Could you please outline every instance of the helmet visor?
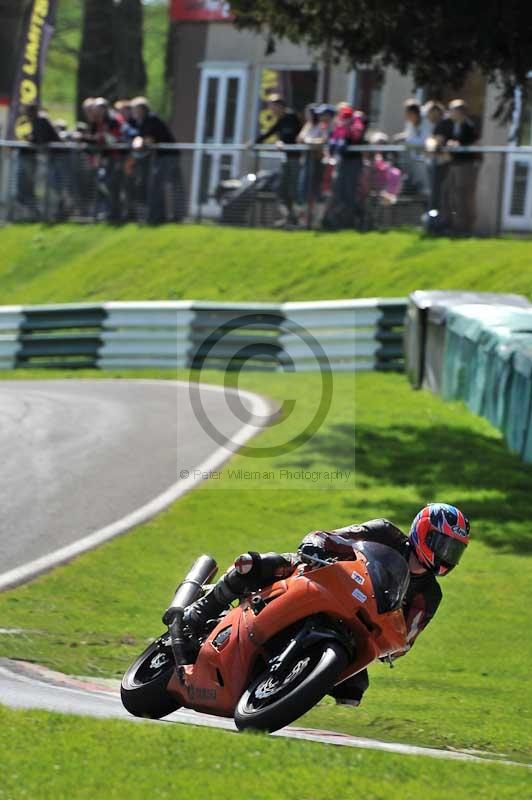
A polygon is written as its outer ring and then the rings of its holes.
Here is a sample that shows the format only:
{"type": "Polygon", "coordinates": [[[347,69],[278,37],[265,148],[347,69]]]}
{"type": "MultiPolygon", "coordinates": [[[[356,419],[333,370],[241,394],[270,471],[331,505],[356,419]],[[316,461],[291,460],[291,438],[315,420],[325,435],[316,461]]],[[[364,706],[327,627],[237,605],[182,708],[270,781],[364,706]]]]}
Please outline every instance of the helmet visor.
{"type": "Polygon", "coordinates": [[[457,565],[466,548],[466,543],[447,535],[441,533],[437,531],[431,531],[427,536],[427,543],[434,553],[437,558],[451,566],[457,565]]]}

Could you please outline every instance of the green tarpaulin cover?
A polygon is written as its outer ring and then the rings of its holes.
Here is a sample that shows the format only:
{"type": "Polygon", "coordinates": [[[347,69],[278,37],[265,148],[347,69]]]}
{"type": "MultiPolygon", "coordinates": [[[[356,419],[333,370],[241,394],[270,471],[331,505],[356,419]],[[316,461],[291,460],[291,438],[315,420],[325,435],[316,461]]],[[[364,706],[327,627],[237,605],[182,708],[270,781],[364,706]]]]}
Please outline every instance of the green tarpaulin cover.
{"type": "Polygon", "coordinates": [[[509,306],[463,305],[450,311],[447,318],[444,358],[442,393],[446,400],[463,400],[474,413],[481,414],[502,430],[510,449],[532,463],[532,428],[530,419],[532,410],[532,309],[518,309],[509,306]]]}

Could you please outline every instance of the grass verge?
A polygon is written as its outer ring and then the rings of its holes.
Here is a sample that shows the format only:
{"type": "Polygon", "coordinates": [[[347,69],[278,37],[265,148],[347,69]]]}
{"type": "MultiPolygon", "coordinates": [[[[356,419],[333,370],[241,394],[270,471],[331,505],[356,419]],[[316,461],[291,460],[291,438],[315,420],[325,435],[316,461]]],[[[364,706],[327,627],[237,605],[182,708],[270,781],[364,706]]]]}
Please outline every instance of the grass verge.
{"type": "MultiPolygon", "coordinates": [[[[211,480],[151,522],[27,586],[0,596],[0,616],[3,628],[22,628],[24,633],[0,635],[0,655],[31,659],[74,674],[118,676],[150,637],[160,633],[160,616],[174,587],[196,554],[210,551],[223,566],[245,549],[294,549],[304,533],[317,527],[328,528],[377,516],[387,516],[405,529],[419,507],[432,498],[459,503],[472,517],[474,542],[458,570],[443,582],[444,601],[437,617],[411,652],[393,671],[378,663],[371,671],[372,686],[360,710],[336,708],[327,700],[307,716],[305,724],[417,744],[476,748],[505,753],[515,758],[530,758],[529,709],[523,688],[528,680],[530,613],[526,602],[532,567],[525,553],[532,541],[522,522],[528,516],[531,470],[507,452],[499,436],[485,421],[471,416],[465,409],[427,394],[412,392],[401,375],[335,375],[330,415],[314,438],[296,451],[261,460],[237,455],[217,480],[211,480]],[[347,480],[303,480],[285,475],[303,468],[317,474],[338,467],[348,474],[347,480]],[[356,424],[356,474],[353,470],[353,446],[356,424]],[[238,476],[238,467],[255,474],[238,476]]],[[[302,420],[311,416],[320,388],[320,375],[246,375],[240,384],[279,399],[296,398],[296,412],[254,441],[264,446],[297,434],[302,420]]]]}
{"type": "Polygon", "coordinates": [[[38,712],[16,712],[0,707],[0,742],[2,746],[0,797],[12,800],[38,796],[39,800],[62,798],[114,800],[145,798],[200,798],[210,800],[221,795],[256,800],[330,800],[334,798],[362,795],[368,800],[409,800],[419,796],[421,781],[425,800],[445,800],[450,797],[495,800],[527,797],[530,777],[524,769],[499,765],[449,762],[416,757],[406,757],[286,740],[174,725],[135,725],[120,721],[103,721],[38,712]]]}
{"type": "Polygon", "coordinates": [[[238,301],[280,301],[404,295],[418,288],[461,289],[521,292],[532,297],[532,270],[529,240],[455,240],[427,238],[410,231],[362,234],[351,232],[336,233],[290,232],[189,225],[150,228],[128,225],[121,228],[69,224],[49,228],[38,225],[11,226],[0,230],[2,303],[49,303],[110,300],[191,299],[238,301]]]}

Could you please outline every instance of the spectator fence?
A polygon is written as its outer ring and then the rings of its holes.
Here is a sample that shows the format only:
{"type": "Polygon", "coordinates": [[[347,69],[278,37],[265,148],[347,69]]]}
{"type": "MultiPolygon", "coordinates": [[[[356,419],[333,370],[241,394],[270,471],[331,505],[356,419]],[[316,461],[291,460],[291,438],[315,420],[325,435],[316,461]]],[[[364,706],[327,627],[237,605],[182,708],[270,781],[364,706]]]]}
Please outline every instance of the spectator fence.
{"type": "Polygon", "coordinates": [[[165,222],[206,221],[250,227],[278,227],[335,230],[342,229],[379,230],[424,224],[431,232],[466,233],[467,188],[458,158],[474,158],[476,177],[476,232],[494,234],[507,230],[532,231],[532,147],[486,147],[458,148],[432,154],[404,145],[353,145],[342,156],[328,156],[326,151],[303,145],[278,147],[211,144],[154,145],[139,152],[122,143],[102,148],[71,142],[57,143],[37,148],[25,143],[0,140],[0,222],[42,221],[49,223],[64,221],[157,224],[165,222]],[[432,209],[440,209],[439,217],[424,216],[432,209]]]}

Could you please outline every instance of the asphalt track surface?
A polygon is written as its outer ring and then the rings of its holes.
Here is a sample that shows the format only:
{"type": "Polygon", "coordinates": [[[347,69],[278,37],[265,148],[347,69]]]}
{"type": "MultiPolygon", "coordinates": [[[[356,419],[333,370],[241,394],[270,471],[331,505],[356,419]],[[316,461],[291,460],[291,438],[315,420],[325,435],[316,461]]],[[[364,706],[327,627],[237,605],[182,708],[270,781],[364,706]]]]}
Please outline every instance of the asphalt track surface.
{"type": "MultiPolygon", "coordinates": [[[[3,703],[12,707],[29,709],[36,708],[57,712],[102,718],[125,719],[131,722],[145,724],[189,724],[205,727],[211,727],[236,732],[236,728],[232,720],[197,713],[186,709],[180,710],[159,721],[148,721],[130,716],[121,705],[118,686],[110,682],[99,684],[96,679],[84,678],[79,679],[53,672],[37,665],[0,659],[0,698],[3,703]]],[[[433,758],[481,763],[495,763],[530,769],[530,765],[510,761],[502,756],[495,758],[492,753],[480,755],[475,751],[444,750],[362,738],[335,732],[291,726],[272,735],[278,737],[304,740],[324,744],[381,751],[410,756],[424,756],[433,758]]]]}
{"type": "MultiPolygon", "coordinates": [[[[70,381],[6,382],[0,383],[0,441],[3,463],[0,502],[2,513],[0,532],[0,589],[29,578],[125,530],[156,513],[202,480],[193,473],[217,468],[275,414],[275,409],[259,397],[247,394],[236,417],[220,391],[208,386],[202,394],[203,407],[210,420],[231,443],[226,448],[211,440],[197,420],[186,384],[177,382],[135,381],[70,381]]],[[[144,724],[190,724],[236,731],[233,721],[181,709],[160,722],[137,720],[122,707],[117,686],[54,673],[36,665],[0,659],[0,702],[15,708],[32,708],[88,716],[125,719],[144,724]]],[[[491,754],[420,747],[355,737],[329,731],[290,727],[273,735],[335,745],[464,761],[491,762],[530,768],[491,754]]]]}
{"type": "Polygon", "coordinates": [[[275,409],[257,396],[246,394],[236,416],[219,387],[201,386],[201,403],[207,418],[230,444],[225,449],[202,428],[186,383],[165,381],[83,380],[51,381],[0,381],[0,451],[2,455],[2,480],[0,484],[0,589],[16,584],[151,517],[201,480],[198,474],[205,469],[220,466],[237,446],[258,431],[275,409]],[[64,549],[63,558],[49,556],[64,549]],[[30,563],[35,567],[30,575],[25,567],[30,563]]]}

